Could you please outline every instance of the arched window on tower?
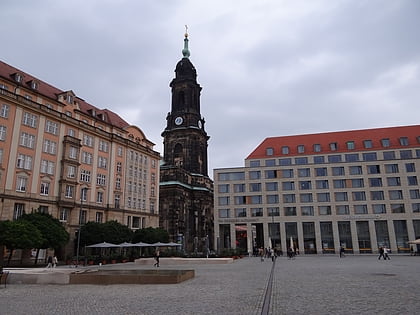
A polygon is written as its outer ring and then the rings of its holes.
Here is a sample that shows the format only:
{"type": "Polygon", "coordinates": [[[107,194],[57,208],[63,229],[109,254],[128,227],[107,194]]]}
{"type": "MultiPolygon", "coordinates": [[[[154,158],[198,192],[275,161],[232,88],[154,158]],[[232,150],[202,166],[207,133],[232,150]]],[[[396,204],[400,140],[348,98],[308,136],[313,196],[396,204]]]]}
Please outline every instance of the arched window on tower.
{"type": "Polygon", "coordinates": [[[182,167],[183,165],[183,149],[182,145],[178,143],[178,144],[175,145],[174,152],[174,165],[177,166],[182,167]]]}

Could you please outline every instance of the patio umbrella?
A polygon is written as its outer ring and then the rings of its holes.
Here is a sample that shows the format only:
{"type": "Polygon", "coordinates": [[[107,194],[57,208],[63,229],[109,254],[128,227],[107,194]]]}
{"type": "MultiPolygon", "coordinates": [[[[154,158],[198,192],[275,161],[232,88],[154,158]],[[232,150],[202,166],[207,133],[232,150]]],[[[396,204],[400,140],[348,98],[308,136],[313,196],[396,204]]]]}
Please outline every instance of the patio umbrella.
{"type": "Polygon", "coordinates": [[[120,247],[120,246],[115,244],[104,242],[96,244],[86,246],[86,247],[91,248],[105,248],[120,247]]]}
{"type": "Polygon", "coordinates": [[[128,247],[135,247],[135,244],[130,243],[126,242],[124,242],[120,244],[117,246],[125,248],[128,247]]]}
{"type": "Polygon", "coordinates": [[[157,243],[150,244],[150,246],[159,247],[165,247],[170,246],[172,245],[167,245],[170,243],[155,242],[157,243]]]}
{"type": "Polygon", "coordinates": [[[170,243],[167,243],[167,246],[175,247],[178,246],[182,246],[182,244],[172,242],[168,242],[170,243]]]}
{"type": "Polygon", "coordinates": [[[152,247],[153,245],[148,243],[138,242],[139,243],[134,243],[133,246],[138,247],[152,247]]]}
{"type": "Polygon", "coordinates": [[[413,241],[410,241],[407,243],[412,244],[420,244],[420,239],[417,239],[413,241]]]}

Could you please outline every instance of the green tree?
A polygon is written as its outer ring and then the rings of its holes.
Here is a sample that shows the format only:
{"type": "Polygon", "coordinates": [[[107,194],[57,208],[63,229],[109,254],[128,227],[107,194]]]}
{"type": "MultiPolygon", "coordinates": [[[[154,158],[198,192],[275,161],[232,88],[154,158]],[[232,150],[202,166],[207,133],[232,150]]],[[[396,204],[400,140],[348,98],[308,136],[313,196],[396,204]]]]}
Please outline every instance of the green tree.
{"type": "Polygon", "coordinates": [[[0,242],[4,245],[10,250],[10,254],[8,258],[8,263],[9,265],[14,249],[24,249],[39,248],[44,241],[43,237],[41,233],[34,224],[28,221],[22,220],[15,221],[2,221],[0,227],[1,234],[0,235],[0,242]]]}
{"type": "Polygon", "coordinates": [[[49,214],[43,213],[36,212],[29,214],[24,214],[19,220],[27,221],[31,223],[42,233],[43,240],[42,244],[37,248],[37,252],[35,262],[37,264],[39,252],[39,249],[45,249],[50,248],[57,249],[65,245],[69,240],[69,234],[59,220],[55,218],[49,214]]]}
{"type": "Polygon", "coordinates": [[[81,246],[89,245],[97,243],[106,242],[117,244],[125,242],[130,242],[132,238],[132,231],[126,226],[116,221],[110,221],[103,223],[89,222],[81,227],[81,231],[80,238],[80,242],[81,246]]]}
{"type": "Polygon", "coordinates": [[[133,243],[142,242],[149,243],[164,242],[168,242],[169,240],[169,235],[167,231],[161,228],[157,228],[150,227],[146,228],[135,231],[133,238],[133,243]]]}

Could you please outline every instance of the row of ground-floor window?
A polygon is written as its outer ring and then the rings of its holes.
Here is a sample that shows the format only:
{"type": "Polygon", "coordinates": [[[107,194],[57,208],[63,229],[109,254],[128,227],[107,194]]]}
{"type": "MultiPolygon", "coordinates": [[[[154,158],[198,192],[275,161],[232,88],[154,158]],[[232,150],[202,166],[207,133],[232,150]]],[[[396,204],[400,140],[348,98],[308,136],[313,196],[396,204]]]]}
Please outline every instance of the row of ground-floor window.
{"type": "Polygon", "coordinates": [[[272,247],[280,254],[285,253],[291,247],[300,254],[338,253],[342,246],[347,253],[376,253],[379,247],[388,247],[395,253],[404,253],[418,250],[408,244],[409,240],[420,239],[420,220],[351,220],[349,221],[323,221],[297,222],[231,223],[218,225],[219,231],[215,232],[217,250],[232,249],[238,249],[245,253],[255,253],[260,248],[272,247]]]}

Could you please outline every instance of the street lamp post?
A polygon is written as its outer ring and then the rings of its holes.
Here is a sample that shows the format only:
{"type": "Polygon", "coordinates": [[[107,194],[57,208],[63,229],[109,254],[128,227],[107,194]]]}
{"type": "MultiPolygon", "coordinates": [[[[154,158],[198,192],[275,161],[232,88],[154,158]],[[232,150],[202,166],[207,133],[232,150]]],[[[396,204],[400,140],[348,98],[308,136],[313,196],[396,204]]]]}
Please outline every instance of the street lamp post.
{"type": "Polygon", "coordinates": [[[81,227],[82,221],[81,223],[81,218],[83,206],[83,202],[85,195],[87,191],[87,188],[82,188],[81,191],[80,207],[79,214],[79,226],[77,242],[76,262],[76,268],[78,267],[79,257],[80,241],[81,227]]]}

